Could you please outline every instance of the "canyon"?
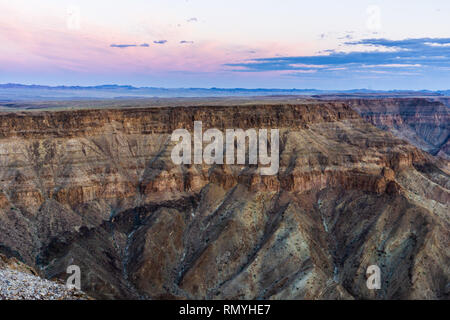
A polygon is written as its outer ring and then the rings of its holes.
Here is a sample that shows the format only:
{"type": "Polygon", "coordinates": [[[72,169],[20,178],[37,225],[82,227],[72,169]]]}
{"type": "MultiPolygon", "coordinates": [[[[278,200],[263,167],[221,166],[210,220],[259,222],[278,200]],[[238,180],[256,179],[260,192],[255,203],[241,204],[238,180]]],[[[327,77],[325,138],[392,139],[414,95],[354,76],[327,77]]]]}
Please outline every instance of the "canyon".
{"type": "Polygon", "coordinates": [[[66,110],[1,112],[0,117],[0,253],[32,266],[44,278],[65,281],[67,265],[79,265],[82,273],[82,290],[95,299],[448,299],[450,292],[449,212],[450,194],[448,134],[449,130],[449,109],[441,102],[423,98],[389,98],[385,99],[304,99],[295,103],[265,103],[153,106],[66,110]],[[194,121],[202,121],[204,129],[279,129],[279,170],[275,176],[261,176],[255,164],[173,164],[170,154],[176,142],[171,141],[171,132],[181,128],[193,132],[194,121]],[[377,264],[381,270],[381,290],[371,290],[366,287],[366,268],[377,264]]]}
{"type": "Polygon", "coordinates": [[[352,100],[348,100],[349,105],[355,108],[362,117],[371,123],[384,130],[388,130],[398,137],[402,138],[421,149],[438,156],[450,159],[450,144],[449,140],[450,130],[450,112],[448,106],[448,99],[431,100],[427,99],[410,98],[401,100],[391,99],[365,100],[358,99],[352,100]]]}

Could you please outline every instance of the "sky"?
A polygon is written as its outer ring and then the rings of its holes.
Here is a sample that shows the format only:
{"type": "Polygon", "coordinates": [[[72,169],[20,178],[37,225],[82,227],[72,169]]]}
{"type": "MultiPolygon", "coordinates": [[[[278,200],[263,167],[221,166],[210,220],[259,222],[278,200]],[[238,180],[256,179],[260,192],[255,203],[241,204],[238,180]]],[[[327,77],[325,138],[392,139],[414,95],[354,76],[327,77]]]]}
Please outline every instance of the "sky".
{"type": "Polygon", "coordinates": [[[384,90],[450,89],[450,0],[373,1],[357,0],[328,1],[270,0],[136,0],[120,1],[92,0],[0,0],[0,83],[12,83],[54,85],[89,85],[112,84],[174,88],[185,87],[260,88],[309,88],[338,90],[362,88],[384,90]]]}

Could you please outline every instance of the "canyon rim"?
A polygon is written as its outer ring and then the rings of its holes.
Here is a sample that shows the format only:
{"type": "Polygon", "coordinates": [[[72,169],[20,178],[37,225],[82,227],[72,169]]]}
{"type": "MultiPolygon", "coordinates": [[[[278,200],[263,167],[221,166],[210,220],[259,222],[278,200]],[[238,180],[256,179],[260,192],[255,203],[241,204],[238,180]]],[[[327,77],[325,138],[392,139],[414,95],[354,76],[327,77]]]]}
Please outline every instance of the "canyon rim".
{"type": "MultiPolygon", "coordinates": [[[[81,270],[81,287],[89,296],[99,299],[443,299],[448,299],[449,187],[448,158],[433,155],[397,137],[378,122],[408,123],[415,130],[415,138],[445,146],[441,136],[448,136],[449,112],[443,104],[423,99],[415,100],[415,113],[402,114],[400,106],[412,104],[410,99],[365,99],[356,101],[306,100],[297,104],[270,102],[251,105],[149,106],[93,109],[3,112],[0,117],[1,204],[0,209],[0,251],[35,268],[43,278],[65,281],[67,265],[78,265],[81,270]],[[202,121],[204,130],[215,127],[224,132],[226,128],[279,128],[279,172],[275,175],[260,175],[253,164],[175,164],[170,157],[175,143],[170,136],[178,127],[194,132],[193,120],[202,121]],[[381,273],[381,288],[373,291],[367,287],[367,267],[377,264],[381,273]],[[380,109],[392,111],[368,118],[364,109],[380,109]]],[[[445,153],[445,148],[433,154],[445,153]]]]}

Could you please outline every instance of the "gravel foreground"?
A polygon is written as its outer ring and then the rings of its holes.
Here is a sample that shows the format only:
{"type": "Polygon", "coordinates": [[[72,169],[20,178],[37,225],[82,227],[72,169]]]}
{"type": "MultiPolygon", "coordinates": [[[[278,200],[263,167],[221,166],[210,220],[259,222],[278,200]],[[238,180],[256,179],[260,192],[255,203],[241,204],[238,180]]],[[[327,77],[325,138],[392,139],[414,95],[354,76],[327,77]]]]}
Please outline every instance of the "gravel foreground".
{"type": "Polygon", "coordinates": [[[76,300],[83,299],[84,294],[75,290],[69,290],[64,285],[54,282],[42,279],[38,277],[21,272],[12,270],[0,270],[0,300],[76,300]]]}
{"type": "Polygon", "coordinates": [[[75,289],[69,289],[63,284],[40,278],[34,270],[13,258],[8,260],[5,256],[0,255],[0,300],[87,300],[90,298],[82,292],[75,289]]]}

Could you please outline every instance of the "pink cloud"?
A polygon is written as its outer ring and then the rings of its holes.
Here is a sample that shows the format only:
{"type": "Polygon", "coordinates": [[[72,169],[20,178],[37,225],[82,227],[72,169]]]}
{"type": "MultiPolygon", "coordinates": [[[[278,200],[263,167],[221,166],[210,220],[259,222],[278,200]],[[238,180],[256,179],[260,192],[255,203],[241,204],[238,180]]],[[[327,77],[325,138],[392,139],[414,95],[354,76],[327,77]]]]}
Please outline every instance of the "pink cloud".
{"type": "Polygon", "coordinates": [[[217,40],[205,40],[197,39],[188,46],[180,44],[180,39],[191,38],[191,34],[184,34],[180,31],[171,31],[166,34],[168,42],[163,45],[153,44],[159,39],[152,39],[150,35],[144,32],[133,34],[127,33],[119,29],[107,28],[88,21],[83,22],[80,30],[69,30],[64,16],[56,16],[40,17],[38,22],[23,13],[8,10],[0,22],[0,40],[2,47],[0,54],[0,67],[5,70],[21,72],[47,73],[58,72],[66,72],[69,77],[71,72],[86,74],[122,74],[127,73],[152,74],[160,74],[164,72],[184,72],[203,73],[226,72],[227,68],[222,66],[227,63],[241,61],[253,57],[273,56],[277,54],[286,55],[290,53],[299,53],[299,48],[293,44],[267,43],[252,43],[251,48],[243,45],[237,45],[217,40]],[[129,44],[134,44],[138,46],[123,48],[111,47],[111,44],[129,44]],[[143,43],[149,43],[148,47],[138,45],[143,43]],[[18,18],[23,23],[17,24],[18,18]]]}

